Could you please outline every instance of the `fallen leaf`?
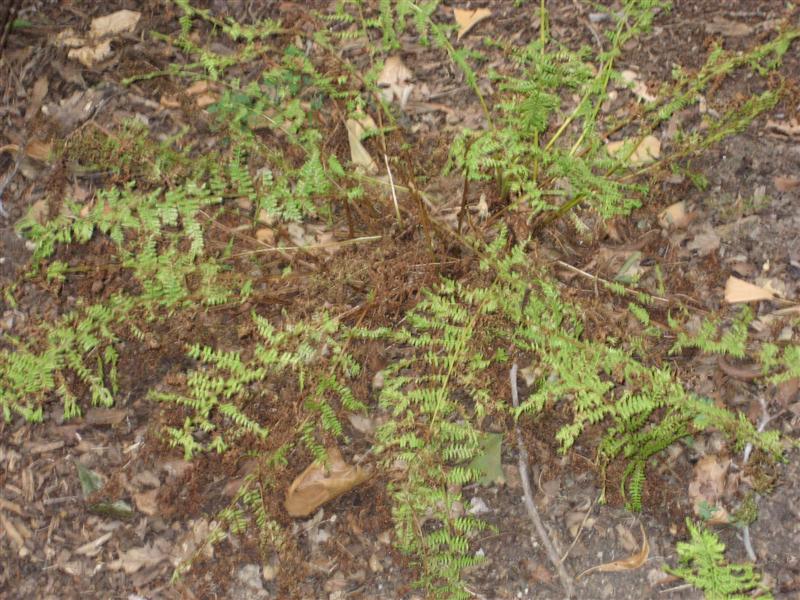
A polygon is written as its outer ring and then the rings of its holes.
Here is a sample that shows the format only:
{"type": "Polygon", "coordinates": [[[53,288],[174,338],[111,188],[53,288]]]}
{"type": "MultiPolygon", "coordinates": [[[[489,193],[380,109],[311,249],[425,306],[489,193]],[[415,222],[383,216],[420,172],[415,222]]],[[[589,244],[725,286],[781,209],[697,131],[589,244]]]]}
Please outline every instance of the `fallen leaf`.
{"type": "Polygon", "coordinates": [[[162,95],[160,98],[159,103],[162,107],[170,109],[178,108],[181,106],[180,102],[176,96],[162,95]]]}
{"type": "Polygon", "coordinates": [[[68,51],[68,58],[76,60],[88,68],[92,67],[96,64],[110,57],[112,53],[111,49],[110,40],[105,40],[96,45],[89,45],[68,51]]]}
{"type": "Polygon", "coordinates": [[[640,80],[638,73],[631,70],[623,70],[620,74],[623,80],[627,83],[631,85],[631,90],[636,97],[646,102],[652,102],[656,100],[656,97],[650,94],[646,84],[640,80]]]}
{"type": "Polygon", "coordinates": [[[153,516],[158,513],[158,500],[157,502],[158,489],[154,489],[149,491],[135,494],[133,496],[134,502],[138,510],[148,516],[153,516]]]}
{"type": "Polygon", "coordinates": [[[255,238],[260,242],[271,246],[274,245],[275,239],[275,233],[273,229],[269,228],[259,228],[255,234],[255,238]]]}
{"type": "Polygon", "coordinates": [[[773,184],[778,191],[783,192],[787,192],[796,190],[800,188],[800,178],[796,177],[781,176],[777,176],[773,178],[773,184]]]}
{"type": "MultiPolygon", "coordinates": [[[[642,139],[628,158],[629,164],[633,166],[643,165],[657,160],[660,156],[660,140],[651,134],[642,139]]],[[[630,140],[624,140],[614,141],[606,143],[606,148],[610,155],[615,156],[620,153],[623,149],[628,147],[630,140]]]]}
{"type": "Polygon", "coordinates": [[[195,82],[185,90],[185,93],[190,96],[203,94],[208,92],[210,89],[210,85],[208,81],[204,80],[200,80],[195,82]]]}
{"type": "Polygon", "coordinates": [[[663,228],[685,228],[691,222],[691,218],[689,214],[686,210],[686,203],[682,200],[671,205],[659,213],[658,218],[659,225],[663,228]]]}
{"type": "Polygon", "coordinates": [[[491,11],[485,8],[471,9],[463,9],[453,8],[454,18],[459,27],[457,38],[459,40],[481,21],[491,16],[491,11]]]}
{"type": "Polygon", "coordinates": [[[737,303],[755,302],[765,300],[772,300],[774,297],[772,292],[761,287],[750,283],[733,276],[731,276],[727,279],[724,295],[725,301],[730,304],[737,303]]]}
{"type": "Polygon", "coordinates": [[[40,110],[42,103],[49,89],[49,79],[45,76],[41,76],[35,82],[29,98],[29,103],[25,115],[25,120],[28,121],[40,110]]]}
{"type": "Polygon", "coordinates": [[[707,33],[713,34],[718,33],[726,37],[742,37],[748,35],[752,32],[752,27],[744,23],[733,21],[720,16],[715,16],[711,21],[705,24],[705,29],[707,33]]]}
{"type": "Polygon", "coordinates": [[[630,255],[616,274],[615,273],[614,281],[626,284],[633,283],[643,274],[644,269],[641,265],[643,254],[639,251],[633,251],[630,255]]]}
{"type": "Polygon", "coordinates": [[[716,232],[711,226],[706,226],[704,230],[694,236],[694,238],[687,245],[688,250],[697,252],[698,256],[702,257],[707,256],[719,249],[721,242],[720,236],[716,232]]]}
{"type": "Polygon", "coordinates": [[[218,101],[218,97],[214,94],[210,93],[206,93],[196,96],[195,103],[198,108],[202,109],[214,104],[218,101]]]}
{"type": "Polygon", "coordinates": [[[505,477],[502,469],[501,456],[501,451],[503,436],[499,433],[482,433],[479,438],[480,449],[480,453],[473,458],[469,465],[469,469],[477,469],[482,474],[477,483],[484,486],[489,486],[496,483],[501,484],[505,483],[505,477]]]}
{"type": "Polygon", "coordinates": [[[108,35],[114,35],[133,32],[141,16],[141,13],[129,10],[120,10],[105,16],[96,18],[92,20],[90,28],[90,35],[95,38],[99,38],[108,35]]]}
{"type": "Polygon", "coordinates": [[[712,453],[701,458],[694,467],[694,476],[688,487],[688,495],[693,505],[695,514],[703,516],[711,524],[727,523],[729,519],[728,511],[722,506],[720,501],[725,492],[727,473],[731,460],[723,459],[712,453]]]}
{"type": "Polygon", "coordinates": [[[109,532],[96,539],[81,546],[75,550],[75,553],[90,557],[96,556],[102,549],[102,545],[112,537],[113,532],[109,532]]]}
{"type": "MultiPolygon", "coordinates": [[[[209,559],[213,558],[215,545],[207,542],[211,535],[219,532],[218,525],[215,523],[210,524],[206,519],[201,518],[188,523],[189,529],[184,535],[180,537],[175,546],[170,553],[170,562],[176,567],[191,560],[198,552],[204,557],[209,559]]],[[[225,533],[221,536],[224,540],[225,533]]]]}
{"type": "Polygon", "coordinates": [[[373,435],[377,426],[377,420],[374,418],[368,417],[364,415],[356,413],[351,413],[347,415],[349,423],[359,432],[369,436],[373,435]]]}
{"type": "MultiPolygon", "coordinates": [[[[378,170],[378,166],[361,142],[361,138],[366,130],[364,124],[365,119],[360,120],[351,119],[347,119],[346,126],[351,154],[351,160],[355,165],[363,167],[370,174],[375,174],[378,170]]],[[[371,117],[366,118],[371,122],[371,117]]]]}
{"type": "Polygon", "coordinates": [[[387,102],[397,99],[401,107],[404,107],[409,98],[414,86],[412,82],[413,78],[413,74],[409,68],[405,65],[399,56],[391,56],[385,61],[384,66],[377,80],[377,85],[381,90],[381,97],[387,102]]]}
{"type": "Polygon", "coordinates": [[[595,571],[606,572],[617,572],[638,569],[646,562],[649,556],[649,544],[643,527],[640,522],[643,541],[640,551],[632,555],[627,558],[599,565],[586,570],[576,577],[576,579],[595,571]]]}
{"type": "Polygon", "coordinates": [[[792,137],[800,135],[800,122],[796,119],[792,119],[788,122],[777,122],[768,119],[766,129],[770,132],[790,137],[792,137]]]}
{"type": "Polygon", "coordinates": [[[294,480],[287,491],[284,506],[291,517],[304,517],[309,515],[322,505],[349,491],[368,479],[370,473],[360,467],[348,465],[337,448],[333,447],[327,450],[328,457],[327,466],[318,462],[313,462],[294,480]]]}
{"type": "Polygon", "coordinates": [[[33,139],[28,142],[25,149],[25,153],[28,157],[38,161],[47,162],[51,156],[52,148],[52,143],[46,142],[37,139],[33,139]]]}
{"type": "Polygon", "coordinates": [[[108,567],[117,570],[121,569],[128,575],[132,574],[144,567],[148,567],[153,566],[167,559],[168,555],[158,548],[156,543],[140,547],[132,548],[126,551],[120,553],[120,558],[108,567]]]}
{"type": "Polygon", "coordinates": [[[90,495],[101,488],[103,485],[103,478],[95,472],[87,468],[81,463],[76,461],[76,465],[78,472],[79,480],[81,484],[82,492],[85,497],[90,495]]]}

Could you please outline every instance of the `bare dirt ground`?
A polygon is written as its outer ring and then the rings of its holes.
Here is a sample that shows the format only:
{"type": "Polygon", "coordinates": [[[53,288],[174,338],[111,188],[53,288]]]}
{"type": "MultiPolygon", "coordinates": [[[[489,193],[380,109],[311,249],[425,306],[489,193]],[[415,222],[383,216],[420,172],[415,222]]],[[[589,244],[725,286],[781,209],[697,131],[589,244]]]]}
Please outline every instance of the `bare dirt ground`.
{"type": "MultiPolygon", "coordinates": [[[[203,309],[177,316],[168,329],[148,332],[145,340],[126,342],[120,358],[118,403],[111,409],[91,408],[83,417],[64,422],[61,406],[46,406],[44,423],[0,422],[0,598],[49,598],[422,598],[405,557],[392,548],[392,523],[382,475],[331,503],[313,519],[294,522],[293,544],[283,552],[263,555],[252,536],[232,537],[213,548],[203,543],[215,514],[229,502],[241,477],[253,466],[243,459],[201,455],[189,462],[162,440],[161,427],[181,420],[144,396],[148,390],[165,386],[186,366],[185,344],[199,341],[235,347],[247,343],[236,328],[254,307],[270,315],[307,315],[323,304],[353,323],[392,326],[437,277],[469,278],[475,265],[456,251],[445,261],[432,265],[420,230],[388,234],[379,243],[349,246],[336,253],[266,257],[257,268],[262,286],[247,307],[203,309]],[[103,475],[105,486],[90,500],[82,496],[77,464],[103,475]],[[126,519],[88,509],[95,500],[127,501],[134,510],[126,519]],[[175,565],[194,556],[192,569],[172,582],[175,565]],[[363,310],[369,289],[386,290],[370,310],[363,310]],[[276,278],[289,265],[294,277],[276,278]]],[[[188,125],[191,143],[215,143],[207,115],[188,104],[166,110],[159,98],[180,91],[179,84],[164,77],[122,87],[123,77],[167,67],[174,58],[148,35],[149,31],[171,32],[179,28],[175,6],[154,0],[99,2],[23,2],[22,14],[33,26],[10,33],[0,61],[0,177],[5,215],[0,218],[0,286],[18,283],[15,308],[0,298],[0,336],[25,336],[28,323],[62,314],[80,298],[105,298],[131,284],[124,271],[107,262],[107,240],[59,250],[59,259],[87,267],[58,286],[41,277],[20,280],[31,252],[13,226],[37,200],[92,193],[97,187],[123,182],[130,174],[81,174],[66,160],[48,162],[13,150],[37,140],[68,142],[87,127],[112,132],[125,117],[136,116],[164,136],[188,125]],[[135,32],[118,41],[113,59],[90,69],[71,59],[52,39],[67,27],[86,32],[91,19],[124,7],[143,13],[135,32]],[[91,110],[60,121],[58,109],[70,102],[92,103],[91,110]]],[[[610,279],[615,273],[614,252],[636,249],[663,266],[667,287],[702,314],[719,308],[728,275],[782,281],[784,298],[800,298],[800,94],[800,53],[794,48],[779,71],[793,93],[740,134],[710,149],[691,165],[710,182],[703,192],[679,174],[655,184],[648,205],[614,224],[613,233],[583,244],[563,222],[542,233],[534,253],[610,279]],[[657,214],[680,199],[689,205],[693,221],[683,230],[669,233],[658,226],[657,214]]],[[[609,504],[598,505],[599,483],[589,439],[564,456],[558,454],[551,428],[523,422],[539,510],[571,574],[638,553],[645,534],[650,550],[646,563],[633,571],[587,574],[575,581],[578,599],[698,598],[702,595],[663,574],[662,565],[676,563],[675,544],[686,539],[685,517],[693,512],[687,493],[698,459],[721,443],[712,436],[679,448],[651,467],[641,515],[626,511],[614,485],[609,485],[609,504]]],[[[714,39],[728,48],[747,48],[769,36],[782,18],[798,23],[797,5],[777,0],[749,1],[678,0],[672,11],[658,17],[654,31],[626,49],[619,64],[638,72],[653,90],[675,65],[698,68],[714,39]]],[[[533,534],[522,502],[514,443],[507,443],[503,455],[506,484],[464,489],[471,506],[497,529],[480,538],[476,547],[488,560],[466,576],[475,598],[561,598],[557,577],[533,534]]],[[[477,102],[443,55],[422,46],[410,35],[403,41],[405,62],[414,65],[416,83],[441,92],[432,104],[409,112],[406,128],[416,136],[415,171],[435,175],[443,164],[454,130],[481,117],[477,102]]],[[[800,598],[800,470],[797,450],[777,469],[774,492],[759,499],[759,517],[750,529],[753,549],[776,598],[800,598]]],[[[700,354],[683,353],[672,364],[690,388],[752,416],[776,415],[768,426],[796,440],[800,426],[797,387],[772,388],[700,354]]],[[[274,17],[301,31],[322,26],[303,2],[205,2],[211,10],[241,18],[274,17]]],[[[554,35],[568,45],[600,43],[591,9],[577,1],[548,1],[554,35]]],[[[530,9],[493,1],[493,17],[481,24],[481,34],[525,42],[537,33],[530,9]]],[[[388,360],[385,350],[367,344],[350,349],[367,367],[354,389],[370,399],[372,379],[388,360]]],[[[598,297],[591,318],[599,335],[627,327],[612,299],[598,297]]],[[[758,91],[749,78],[723,82],[708,104],[730,102],[758,91]]],[[[561,273],[566,296],[590,301],[596,291],[591,281],[565,269],[561,273]]],[[[356,215],[359,236],[384,233],[393,227],[390,217],[356,215]]],[[[732,561],[747,560],[739,528],[719,528],[732,561]]],[[[283,487],[307,464],[308,455],[292,454],[283,487]]],[[[209,244],[228,245],[230,232],[223,227],[211,229],[209,244]]],[[[351,453],[364,452],[370,441],[353,428],[351,453]]],[[[331,120],[331,143],[346,146],[346,133],[331,120]]],[[[290,412],[296,390],[287,387],[278,396],[290,412]]],[[[497,393],[509,395],[507,375],[498,374],[497,393]]],[[[500,52],[480,72],[504,68],[500,52]]],[[[358,66],[359,48],[342,53],[358,66]]],[[[275,494],[273,509],[281,514],[282,496],[275,494]]],[[[685,119],[698,118],[696,108],[687,110],[685,119]]]]}

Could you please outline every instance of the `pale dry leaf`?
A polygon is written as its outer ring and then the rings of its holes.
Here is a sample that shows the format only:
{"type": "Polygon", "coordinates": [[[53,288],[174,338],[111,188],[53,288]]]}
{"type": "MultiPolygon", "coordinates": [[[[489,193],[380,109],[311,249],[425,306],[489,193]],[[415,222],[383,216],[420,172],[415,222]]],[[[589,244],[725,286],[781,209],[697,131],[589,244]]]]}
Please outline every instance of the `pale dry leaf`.
{"type": "Polygon", "coordinates": [[[275,239],[275,231],[271,228],[259,228],[255,234],[255,238],[260,242],[271,246],[274,245],[275,239]]]}
{"type": "Polygon", "coordinates": [[[347,415],[348,420],[353,427],[355,429],[361,433],[370,436],[375,432],[377,424],[377,420],[358,413],[351,413],[347,415]]]}
{"type": "Polygon", "coordinates": [[[200,80],[195,82],[185,90],[186,94],[191,96],[203,94],[209,92],[210,88],[209,82],[205,80],[200,80]]]}
{"type": "Polygon", "coordinates": [[[800,122],[796,119],[792,119],[788,122],[784,121],[780,122],[768,119],[766,129],[770,132],[790,137],[800,136],[800,122]]]}
{"type": "MultiPolygon", "coordinates": [[[[640,166],[654,161],[660,158],[661,146],[660,140],[651,134],[643,138],[628,158],[628,162],[633,166],[640,166]]],[[[605,145],[610,155],[615,156],[620,153],[630,140],[621,140],[609,142],[605,145]]]]}
{"type": "Polygon", "coordinates": [[[199,94],[195,100],[195,102],[198,108],[203,109],[217,102],[218,98],[215,94],[211,93],[199,94]]]}
{"type": "Polygon", "coordinates": [[[747,24],[727,19],[721,16],[715,16],[711,21],[705,24],[705,29],[707,33],[714,34],[718,33],[726,37],[742,37],[750,34],[753,29],[747,24]]]}
{"type": "Polygon", "coordinates": [[[685,228],[691,222],[691,218],[686,209],[686,203],[682,200],[671,205],[659,213],[658,218],[659,225],[663,228],[685,228]]]}
{"type": "Polygon", "coordinates": [[[378,170],[378,166],[361,142],[361,137],[366,129],[361,121],[350,118],[346,122],[346,126],[351,155],[351,159],[354,164],[365,169],[368,174],[375,174],[378,170]]]}
{"type": "Polygon", "coordinates": [[[141,17],[141,13],[129,10],[120,10],[105,16],[96,18],[92,20],[90,28],[90,35],[95,38],[99,38],[108,35],[114,35],[133,32],[141,17]]]}
{"type": "Polygon", "coordinates": [[[164,108],[172,109],[181,107],[180,102],[176,96],[163,95],[160,97],[159,104],[164,108]]]}
{"type": "Polygon", "coordinates": [[[646,84],[640,80],[638,73],[631,70],[623,70],[620,74],[624,81],[631,86],[631,90],[636,97],[646,102],[652,102],[656,100],[656,97],[650,94],[646,84]]]}
{"type": "Polygon", "coordinates": [[[188,522],[189,529],[184,535],[180,537],[175,546],[170,553],[170,560],[173,566],[177,566],[187,561],[192,560],[199,551],[202,556],[206,558],[213,558],[214,554],[214,544],[207,542],[212,532],[218,525],[214,522],[210,523],[203,518],[188,522]]]}
{"type": "Polygon", "coordinates": [[[457,36],[458,41],[480,22],[491,16],[491,10],[485,8],[471,9],[463,9],[453,8],[454,19],[459,26],[459,30],[457,36]]]}
{"type": "Polygon", "coordinates": [[[606,572],[618,572],[638,569],[646,562],[649,556],[649,544],[643,526],[640,524],[643,542],[640,551],[626,558],[595,566],[581,573],[576,579],[595,571],[606,572]]]}
{"type": "Polygon", "coordinates": [[[40,110],[42,103],[49,89],[49,79],[45,76],[41,76],[35,82],[29,98],[29,103],[25,115],[25,120],[28,121],[40,110]]]}
{"type": "Polygon", "coordinates": [[[348,465],[344,460],[339,450],[335,447],[328,449],[328,462],[327,466],[318,462],[311,463],[292,483],[287,491],[284,505],[289,515],[293,517],[304,517],[309,515],[322,505],[338,497],[369,479],[370,473],[361,467],[348,465]]]}
{"type": "Polygon", "coordinates": [[[83,545],[76,549],[75,553],[89,557],[95,557],[102,549],[103,544],[111,538],[114,532],[107,532],[107,533],[94,540],[83,545]]]}
{"type": "Polygon", "coordinates": [[[694,476],[688,487],[688,496],[693,505],[695,514],[707,516],[708,510],[715,509],[708,522],[712,524],[727,523],[729,519],[728,512],[721,503],[721,499],[725,493],[727,474],[731,461],[712,454],[708,454],[700,459],[694,467],[694,476]]]}
{"type": "Polygon", "coordinates": [[[721,244],[720,236],[717,233],[711,226],[706,226],[702,231],[696,234],[692,240],[687,245],[688,250],[696,252],[698,256],[702,257],[707,256],[718,250],[721,244]]]}
{"type": "Polygon", "coordinates": [[[136,547],[120,553],[119,561],[115,561],[118,570],[120,568],[128,575],[132,574],[144,567],[148,567],[153,566],[167,559],[168,555],[158,548],[156,544],[147,544],[144,546],[136,547]]]}
{"type": "Polygon", "coordinates": [[[61,31],[56,37],[56,42],[60,45],[69,48],[77,48],[82,46],[86,43],[82,37],[78,36],[72,28],[61,31]]]}
{"type": "Polygon", "coordinates": [[[384,66],[377,80],[376,84],[381,90],[381,95],[384,101],[390,102],[396,99],[403,109],[410,96],[414,86],[412,82],[413,78],[413,74],[399,56],[391,56],[385,61],[384,66]]]}
{"type": "Polygon", "coordinates": [[[766,289],[733,276],[731,276],[727,279],[724,295],[725,302],[732,304],[739,303],[755,302],[765,300],[771,300],[774,298],[773,293],[766,289]]]}
{"type": "Polygon", "coordinates": [[[92,67],[96,64],[110,57],[112,53],[109,39],[94,46],[84,46],[80,48],[70,50],[68,53],[68,58],[76,60],[88,68],[92,67]]]}
{"type": "Polygon", "coordinates": [[[287,232],[293,244],[300,247],[309,245],[313,239],[310,234],[307,234],[306,230],[300,223],[290,223],[287,227],[287,232]]]}

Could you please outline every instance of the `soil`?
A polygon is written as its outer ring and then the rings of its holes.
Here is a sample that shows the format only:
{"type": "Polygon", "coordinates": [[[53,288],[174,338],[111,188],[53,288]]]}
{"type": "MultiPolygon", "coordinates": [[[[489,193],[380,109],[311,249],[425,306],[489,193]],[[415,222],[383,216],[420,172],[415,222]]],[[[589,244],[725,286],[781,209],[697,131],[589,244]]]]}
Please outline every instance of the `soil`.
{"type": "MultiPolygon", "coordinates": [[[[80,418],[64,421],[60,405],[46,404],[43,423],[0,422],[0,598],[235,598],[422,598],[409,559],[394,549],[387,476],[381,474],[326,506],[311,519],[293,521],[282,509],[282,492],[269,501],[294,536],[283,552],[262,552],[254,535],[232,536],[214,547],[202,543],[212,522],[252,464],[239,456],[199,456],[190,462],[163,441],[162,428],[183,418],[146,398],[149,390],[166,388],[187,369],[186,344],[198,342],[247,352],[240,330],[252,310],[276,319],[297,320],[323,306],[349,324],[392,327],[441,275],[465,281],[477,276],[473,259],[454,242],[447,255],[431,261],[424,226],[397,231],[390,210],[379,216],[366,210],[355,217],[358,236],[383,235],[378,242],[345,246],[337,252],[266,256],[259,264],[237,261],[236,268],[255,269],[262,283],[248,305],[180,313],[167,328],[125,341],[120,351],[120,384],[114,409],[91,408],[80,418]],[[76,472],[77,463],[105,476],[99,499],[128,502],[135,509],[127,520],[91,513],[76,472]],[[173,581],[177,562],[194,555],[191,568],[173,581]],[[293,277],[276,277],[290,265],[293,277]]],[[[208,115],[187,106],[166,110],[159,101],[184,83],[160,77],[122,86],[125,76],[166,68],[176,58],[146,32],[177,32],[179,11],[174,5],[153,0],[97,2],[23,1],[19,14],[33,25],[10,33],[0,60],[0,200],[0,287],[14,290],[16,307],[0,297],[0,344],[27,333],[32,323],[66,313],[80,297],[93,302],[135,285],[125,270],[107,263],[111,242],[98,238],[57,251],[59,260],[86,267],[60,284],[23,276],[32,251],[13,226],[40,199],[54,216],[63,196],[92,195],[97,188],[122,183],[136,174],[77,174],[64,159],[50,163],[10,148],[26,148],[34,140],[50,140],[66,148],[85,129],[114,130],[125,116],[136,116],[162,137],[189,125],[188,143],[210,148],[216,141],[208,115]],[[92,18],[125,8],[143,13],[135,32],[116,42],[112,59],[89,68],[73,60],[53,38],[69,27],[84,33],[92,18]],[[76,94],[93,109],[67,120],[55,115],[76,94]],[[36,99],[36,80],[48,83],[43,95],[36,99]]],[[[614,254],[634,247],[662,267],[667,288],[701,316],[719,310],[728,276],[774,283],[785,298],[800,299],[800,80],[800,53],[795,45],[769,83],[790,89],[779,104],[742,131],[691,160],[691,170],[709,181],[702,191],[681,173],[655,182],[646,206],[610,224],[605,233],[581,239],[566,220],[541,231],[531,255],[560,261],[610,280],[617,270],[614,254]],[[692,221],[682,230],[666,230],[658,225],[659,211],[678,201],[686,202],[692,221]]],[[[699,459],[706,454],[728,454],[736,472],[746,470],[744,458],[713,435],[677,447],[650,469],[641,514],[626,511],[610,472],[606,504],[597,503],[601,490],[589,438],[562,457],[553,441],[553,426],[522,420],[537,507],[568,571],[574,575],[639,553],[644,535],[650,555],[638,569],[588,573],[576,579],[576,597],[586,599],[699,598],[703,595],[664,574],[663,565],[676,565],[676,543],[687,539],[685,518],[694,512],[687,492],[699,459]]],[[[656,18],[654,31],[627,47],[618,64],[638,73],[653,92],[677,65],[697,69],[714,42],[742,51],[769,38],[784,19],[798,26],[798,6],[779,0],[683,0],[656,18]]],[[[505,484],[465,487],[465,501],[495,528],[479,537],[474,546],[487,560],[466,574],[471,595],[486,599],[563,598],[558,578],[534,532],[524,506],[512,428],[503,447],[505,484]]],[[[431,90],[431,106],[413,105],[402,123],[417,148],[410,166],[418,174],[438,174],[446,159],[450,141],[458,128],[481,123],[479,103],[447,58],[408,33],[402,40],[404,61],[413,67],[416,85],[431,90]]],[[[800,598],[800,469],[796,449],[777,468],[773,492],[757,498],[759,515],[749,531],[757,562],[776,598],[800,598]]],[[[687,386],[721,404],[740,409],[791,439],[800,433],[797,386],[778,388],[747,378],[703,355],[687,352],[671,360],[687,386]]],[[[324,12],[330,3],[248,1],[195,3],[244,21],[271,16],[302,32],[323,26],[309,4],[324,12]]],[[[465,43],[479,48],[481,35],[523,43],[539,35],[535,8],[506,0],[488,3],[493,13],[465,43]]],[[[549,0],[552,34],[569,47],[601,44],[603,23],[585,2],[549,0]]],[[[603,335],[628,326],[618,315],[627,303],[597,294],[592,280],[559,270],[566,296],[586,303],[588,330],[603,335]]],[[[764,80],[743,75],[725,79],[705,101],[711,110],[748,98],[764,89],[764,80]]],[[[349,349],[367,367],[353,387],[357,394],[374,401],[373,379],[390,357],[371,341],[349,349]]],[[[723,526],[717,529],[732,561],[747,561],[741,529],[723,526]]],[[[481,87],[492,90],[487,71],[510,69],[499,48],[481,48],[489,56],[479,71],[481,87]]],[[[286,384],[262,410],[291,412],[299,391],[286,384]]],[[[288,456],[291,467],[274,489],[282,491],[309,461],[299,449],[288,456]]],[[[361,70],[369,65],[363,47],[343,47],[340,55],[361,70]]],[[[232,236],[224,222],[209,232],[208,246],[226,247],[232,236]]],[[[370,439],[353,428],[348,456],[368,451],[370,439]]],[[[347,133],[330,118],[330,144],[346,148],[347,133]]],[[[460,199],[460,183],[429,175],[431,182],[460,199]]],[[[489,211],[498,211],[500,200],[476,185],[471,202],[488,193],[489,211]]],[[[498,373],[497,394],[510,395],[507,375],[498,373]]],[[[444,224],[459,206],[445,203],[438,214],[444,224]]],[[[293,431],[271,430],[276,448],[293,431]]],[[[766,341],[787,333],[766,328],[757,333],[766,341]]],[[[448,20],[451,7],[441,6],[436,19],[448,20]]],[[[623,113],[630,108],[621,101],[608,110],[623,113]]],[[[699,119],[696,107],[685,110],[685,119],[699,119]]],[[[777,307],[761,303],[760,316],[777,307]]]]}

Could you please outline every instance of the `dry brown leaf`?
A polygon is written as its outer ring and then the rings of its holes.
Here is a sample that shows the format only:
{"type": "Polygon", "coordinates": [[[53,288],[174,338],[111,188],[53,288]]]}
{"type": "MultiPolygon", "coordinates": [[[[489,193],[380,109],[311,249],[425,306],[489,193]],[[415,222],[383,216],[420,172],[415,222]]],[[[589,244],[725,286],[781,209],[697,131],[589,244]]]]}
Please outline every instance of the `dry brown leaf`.
{"type": "Polygon", "coordinates": [[[112,53],[109,39],[94,46],[89,45],[68,51],[68,58],[76,60],[88,68],[92,67],[96,64],[110,57],[112,53]]]}
{"type": "Polygon", "coordinates": [[[381,95],[385,102],[390,102],[395,99],[399,102],[401,108],[404,107],[409,98],[414,86],[412,82],[413,78],[413,74],[409,68],[405,65],[399,56],[391,56],[385,61],[384,66],[376,82],[378,87],[381,88],[381,95]]]}
{"type": "Polygon", "coordinates": [[[800,189],[800,178],[796,177],[782,176],[775,176],[773,179],[773,184],[779,192],[788,192],[800,189]]]}
{"type": "Polygon", "coordinates": [[[361,142],[361,137],[367,129],[375,128],[374,122],[369,116],[364,119],[359,120],[351,119],[347,119],[346,126],[351,154],[351,160],[355,165],[363,167],[370,174],[375,174],[378,170],[378,166],[361,142]]]}
{"type": "Polygon", "coordinates": [[[40,109],[43,101],[49,89],[49,81],[46,76],[42,76],[37,79],[34,85],[29,98],[29,103],[26,110],[25,119],[27,121],[31,119],[40,109]]]}
{"type": "Polygon", "coordinates": [[[158,500],[157,502],[158,489],[154,489],[146,492],[137,493],[133,495],[134,502],[138,510],[148,516],[153,516],[158,513],[158,500]]]}
{"type": "Polygon", "coordinates": [[[275,242],[275,231],[271,228],[261,228],[256,231],[255,236],[258,241],[265,244],[272,246],[275,242]]]}
{"type": "Polygon", "coordinates": [[[686,246],[688,250],[697,252],[698,255],[702,257],[707,256],[718,250],[721,244],[721,240],[719,234],[710,225],[706,225],[703,230],[696,234],[692,240],[686,246]]]}
{"type": "MultiPolygon", "coordinates": [[[[627,161],[633,166],[640,166],[654,161],[660,158],[660,148],[661,144],[659,139],[652,135],[648,135],[641,140],[636,148],[631,154],[627,161]]],[[[606,145],[607,151],[613,156],[618,154],[630,140],[609,141],[606,145]]]]}
{"type": "Polygon", "coordinates": [[[217,102],[218,98],[215,94],[211,93],[205,93],[197,96],[195,102],[198,108],[202,109],[207,107],[217,102]]]}
{"type": "Polygon", "coordinates": [[[755,302],[765,300],[772,300],[774,297],[773,293],[762,287],[750,283],[733,276],[730,276],[727,281],[724,294],[724,298],[727,303],[738,303],[755,302]]]}
{"type": "Polygon", "coordinates": [[[658,219],[659,225],[665,229],[671,227],[680,229],[686,227],[691,221],[691,216],[686,210],[686,205],[684,201],[680,201],[671,205],[658,214],[658,219]]]}
{"type": "Polygon", "coordinates": [[[284,506],[291,517],[304,517],[309,515],[322,505],[349,491],[367,480],[371,473],[359,467],[348,465],[344,460],[339,450],[335,448],[328,448],[328,466],[315,462],[311,464],[293,481],[287,492],[284,506]]]}
{"type": "Polygon", "coordinates": [[[726,523],[730,520],[728,513],[720,501],[726,490],[726,482],[728,469],[731,461],[713,454],[709,454],[700,459],[694,467],[694,477],[688,488],[688,495],[693,504],[695,515],[707,514],[711,507],[716,508],[708,522],[712,524],[726,523]]]}
{"type": "Polygon", "coordinates": [[[631,90],[636,97],[646,102],[652,102],[656,100],[656,97],[650,94],[646,84],[640,80],[638,73],[631,70],[623,70],[620,74],[625,83],[632,84],[631,90]]]}
{"type": "Polygon", "coordinates": [[[27,143],[25,150],[25,154],[32,159],[44,162],[47,162],[51,155],[52,149],[52,143],[43,141],[36,139],[32,139],[27,143]]]}
{"type": "Polygon", "coordinates": [[[720,16],[715,16],[711,21],[705,24],[705,29],[707,33],[713,34],[718,33],[726,37],[742,37],[748,35],[752,32],[752,27],[744,23],[730,20],[720,16]]]}
{"type": "Polygon", "coordinates": [[[481,21],[491,16],[491,11],[485,8],[471,9],[463,9],[453,8],[454,18],[459,27],[457,38],[459,40],[481,21]]]}
{"type": "Polygon", "coordinates": [[[195,95],[204,94],[210,90],[210,85],[208,81],[200,80],[195,82],[185,90],[185,93],[190,96],[195,95]]]}
{"type": "Polygon", "coordinates": [[[162,107],[170,109],[178,108],[181,106],[180,102],[176,96],[162,95],[160,98],[159,102],[162,107]]]}
{"type": "Polygon", "coordinates": [[[649,544],[643,526],[640,524],[643,542],[640,551],[626,558],[599,565],[586,570],[576,577],[576,579],[595,571],[606,572],[617,572],[638,569],[646,562],[649,556],[649,544]]]}
{"type": "Polygon", "coordinates": [[[92,20],[90,28],[90,35],[95,38],[99,38],[108,35],[116,35],[122,33],[129,33],[134,30],[141,16],[139,12],[127,10],[120,10],[105,16],[96,18],[92,20]]]}
{"type": "Polygon", "coordinates": [[[144,567],[148,567],[153,566],[169,558],[168,554],[158,547],[158,539],[156,543],[150,544],[140,547],[136,547],[120,553],[120,559],[109,564],[109,568],[116,570],[122,569],[128,575],[132,574],[144,567]]]}
{"type": "Polygon", "coordinates": [[[81,546],[75,550],[75,553],[89,557],[94,557],[101,552],[103,544],[111,538],[114,532],[109,532],[96,539],[81,546]]]}
{"type": "Polygon", "coordinates": [[[792,119],[789,121],[779,122],[768,119],[766,129],[770,132],[791,137],[800,135],[800,122],[796,119],[792,119]]]}

